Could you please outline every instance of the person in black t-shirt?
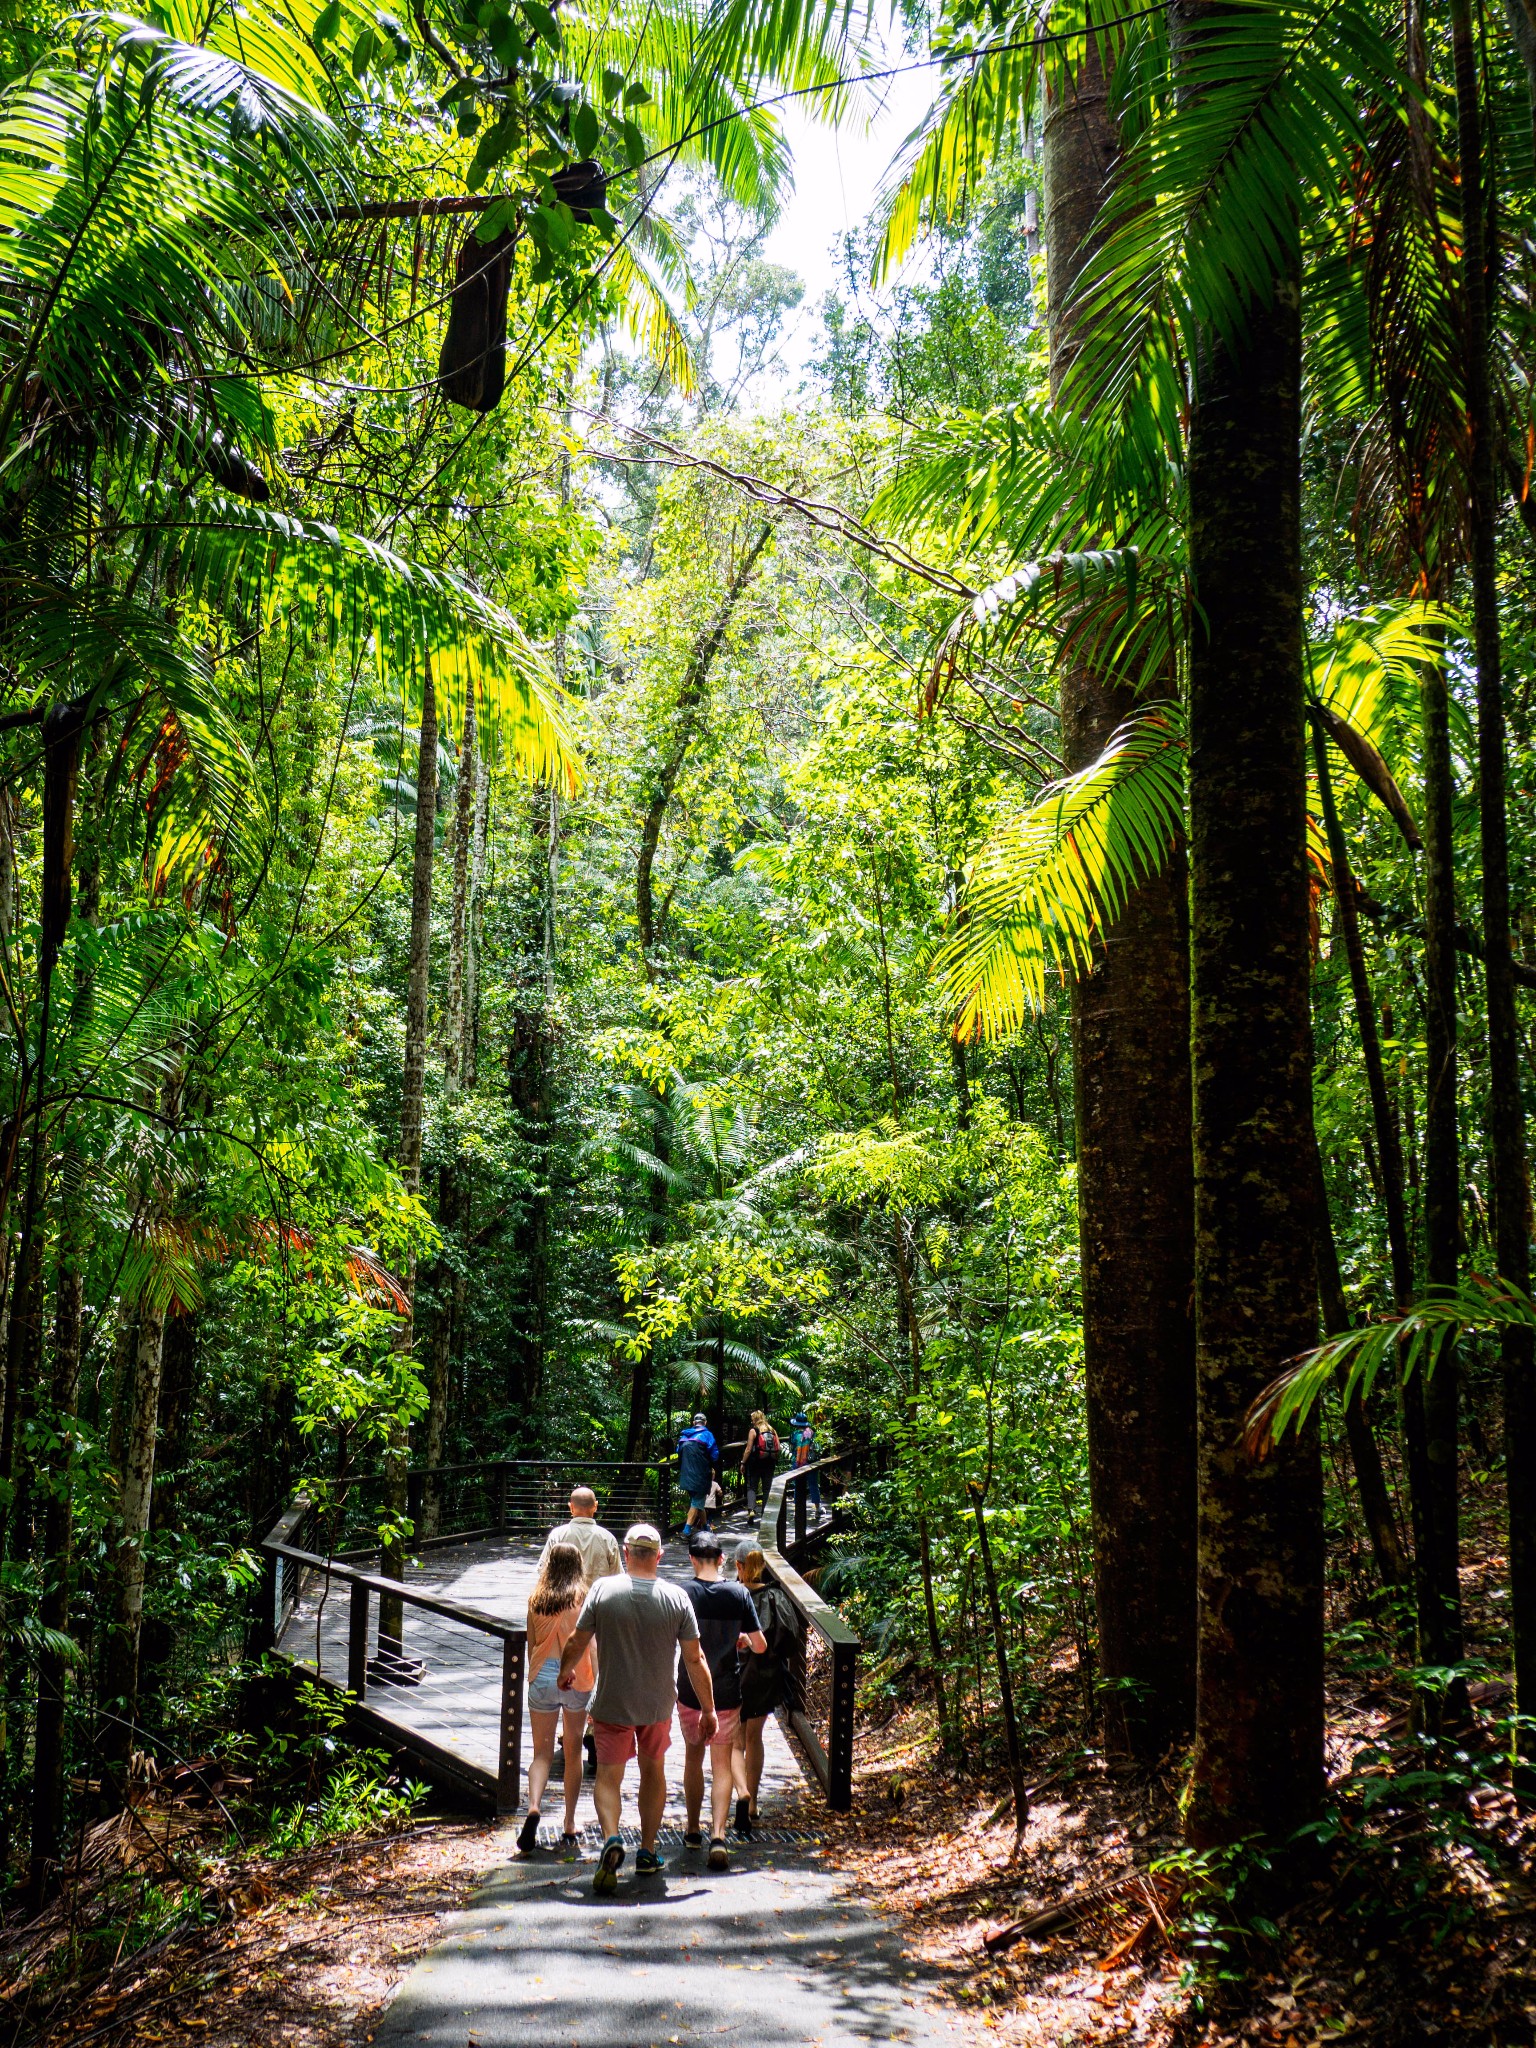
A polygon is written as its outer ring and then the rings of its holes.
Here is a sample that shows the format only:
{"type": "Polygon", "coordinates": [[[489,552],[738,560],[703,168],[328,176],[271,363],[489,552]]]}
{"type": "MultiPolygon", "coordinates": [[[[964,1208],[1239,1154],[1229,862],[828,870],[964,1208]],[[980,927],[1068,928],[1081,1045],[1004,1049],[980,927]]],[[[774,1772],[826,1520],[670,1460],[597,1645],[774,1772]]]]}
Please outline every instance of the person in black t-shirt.
{"type": "MultiPolygon", "coordinates": [[[[732,1796],[732,1756],[740,1708],[739,1653],[746,1649],[761,1655],[767,1647],[751,1594],[741,1585],[720,1579],[723,1548],[717,1536],[702,1530],[689,1543],[694,1579],[683,1588],[692,1602],[699,1627],[700,1646],[713,1683],[716,1729],[707,1738],[711,1763],[711,1831],[708,1866],[719,1871],[730,1867],[726,1835],[732,1796]]],[[[703,1757],[706,1744],[699,1703],[685,1666],[678,1665],[678,1711],[685,1742],[684,1790],[687,1813],[685,1845],[693,1849],[703,1845],[700,1823],[704,1784],[703,1757]]]]}

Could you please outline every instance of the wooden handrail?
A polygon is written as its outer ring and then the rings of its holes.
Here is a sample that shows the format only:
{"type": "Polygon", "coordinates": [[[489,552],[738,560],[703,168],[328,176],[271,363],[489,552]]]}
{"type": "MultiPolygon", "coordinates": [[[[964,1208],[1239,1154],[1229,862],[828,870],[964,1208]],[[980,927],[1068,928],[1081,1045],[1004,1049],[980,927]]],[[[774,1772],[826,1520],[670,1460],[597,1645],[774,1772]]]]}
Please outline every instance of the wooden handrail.
{"type": "Polygon", "coordinates": [[[306,1568],[323,1573],[329,1579],[402,1600],[406,1604],[441,1615],[446,1619],[499,1638],[523,1637],[526,1628],[479,1610],[423,1593],[398,1580],[364,1571],[269,1538],[261,1546],[270,1555],[286,1557],[306,1568]]]}
{"type": "Polygon", "coordinates": [[[813,1627],[829,1648],[832,1666],[828,1739],[825,1745],[805,1710],[803,1647],[797,1677],[801,1698],[789,1704],[789,1718],[834,1811],[851,1811],[853,1747],[856,1707],[856,1670],[860,1638],[785,1557],[779,1545],[778,1527],[789,1486],[801,1486],[809,1472],[844,1461],[841,1453],[781,1472],[773,1480],[759,1527],[759,1541],[769,1572],[790,1596],[808,1631],[813,1627]]]}

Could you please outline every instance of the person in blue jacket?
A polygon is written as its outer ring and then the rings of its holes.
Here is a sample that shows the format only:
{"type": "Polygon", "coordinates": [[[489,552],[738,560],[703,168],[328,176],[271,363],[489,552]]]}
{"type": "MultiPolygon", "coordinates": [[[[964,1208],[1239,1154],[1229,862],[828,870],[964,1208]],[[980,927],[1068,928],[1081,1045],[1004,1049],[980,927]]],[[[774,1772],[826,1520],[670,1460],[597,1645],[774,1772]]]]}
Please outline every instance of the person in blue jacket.
{"type": "Polygon", "coordinates": [[[685,1529],[707,1528],[708,1494],[721,1458],[717,1441],[707,1425],[707,1418],[702,1413],[694,1415],[691,1426],[682,1431],[677,1444],[677,1484],[689,1500],[689,1510],[685,1524],[685,1529]]]}

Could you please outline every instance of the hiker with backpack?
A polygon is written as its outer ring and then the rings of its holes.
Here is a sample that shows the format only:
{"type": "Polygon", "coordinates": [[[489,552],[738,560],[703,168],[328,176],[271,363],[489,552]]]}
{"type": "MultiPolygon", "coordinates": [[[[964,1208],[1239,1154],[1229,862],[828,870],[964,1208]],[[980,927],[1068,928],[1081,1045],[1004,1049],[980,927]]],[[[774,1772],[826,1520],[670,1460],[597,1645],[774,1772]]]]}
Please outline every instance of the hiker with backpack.
{"type": "Polygon", "coordinates": [[[759,1787],[764,1767],[764,1730],[767,1718],[781,1705],[793,1703],[792,1659],[799,1640],[799,1620],[791,1597],[767,1575],[765,1552],[753,1543],[739,1550],[735,1560],[737,1584],[749,1594],[757,1615],[763,1647],[759,1652],[755,1642],[741,1652],[738,1679],[740,1706],[732,1754],[732,1771],[736,1796],[735,1829],[738,1835],[747,1836],[757,1816],[759,1787]]]}
{"type": "Polygon", "coordinates": [[[687,1532],[708,1526],[708,1497],[721,1458],[718,1444],[702,1412],[693,1416],[692,1425],[683,1430],[678,1440],[676,1474],[678,1487],[688,1499],[689,1507],[684,1527],[687,1532]]]}
{"type": "MultiPolygon", "coordinates": [[[[795,1468],[816,1464],[820,1454],[816,1441],[814,1427],[805,1412],[798,1412],[792,1417],[791,1454],[795,1468]]],[[[819,1470],[810,1470],[803,1482],[809,1504],[814,1507],[816,1520],[820,1521],[822,1508],[819,1470]]]]}
{"type": "Polygon", "coordinates": [[[759,1495],[765,1504],[778,1465],[780,1442],[778,1435],[761,1410],[754,1410],[751,1417],[751,1425],[744,1449],[740,1471],[746,1490],[748,1520],[756,1515],[759,1495]]]}

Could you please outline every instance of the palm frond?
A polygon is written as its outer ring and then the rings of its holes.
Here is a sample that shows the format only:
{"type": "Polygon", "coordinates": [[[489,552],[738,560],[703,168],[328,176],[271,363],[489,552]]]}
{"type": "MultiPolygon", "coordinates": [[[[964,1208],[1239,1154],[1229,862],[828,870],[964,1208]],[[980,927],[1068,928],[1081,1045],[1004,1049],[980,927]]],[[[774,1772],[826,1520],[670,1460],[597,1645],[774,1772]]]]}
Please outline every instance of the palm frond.
{"type": "Polygon", "coordinates": [[[266,626],[296,616],[356,659],[371,649],[380,677],[401,684],[410,707],[418,710],[429,664],[443,722],[460,732],[472,692],[488,752],[499,750],[525,772],[576,787],[577,764],[563,698],[548,662],[508,612],[450,573],[405,560],[371,539],[214,493],[193,499],[159,486],[146,486],[142,500],[147,527],[155,534],[163,568],[174,568],[177,587],[221,610],[253,617],[266,626]]]}
{"type": "Polygon", "coordinates": [[[1175,706],[1156,706],[1125,724],[1095,763],[1051,786],[1039,801],[996,835],[971,864],[955,933],[934,957],[946,1007],[955,1011],[955,1035],[962,1039],[1004,1035],[1046,1004],[1048,979],[1084,975],[1092,969],[1095,942],[1139,883],[1162,867],[1183,829],[1184,743],[1181,717],[1175,706]]]}
{"type": "Polygon", "coordinates": [[[1417,1371],[1431,1374],[1446,1351],[1466,1332],[1514,1327],[1536,1328],[1536,1302],[1510,1281],[1474,1274],[1455,1288],[1432,1288],[1409,1310],[1387,1315],[1336,1337],[1290,1361],[1248,1411],[1243,1429],[1249,1455],[1261,1456],[1291,1428],[1301,1428],[1320,1396],[1342,1375],[1341,1400],[1366,1399],[1382,1369],[1395,1357],[1399,1376],[1405,1382],[1417,1371]]]}

